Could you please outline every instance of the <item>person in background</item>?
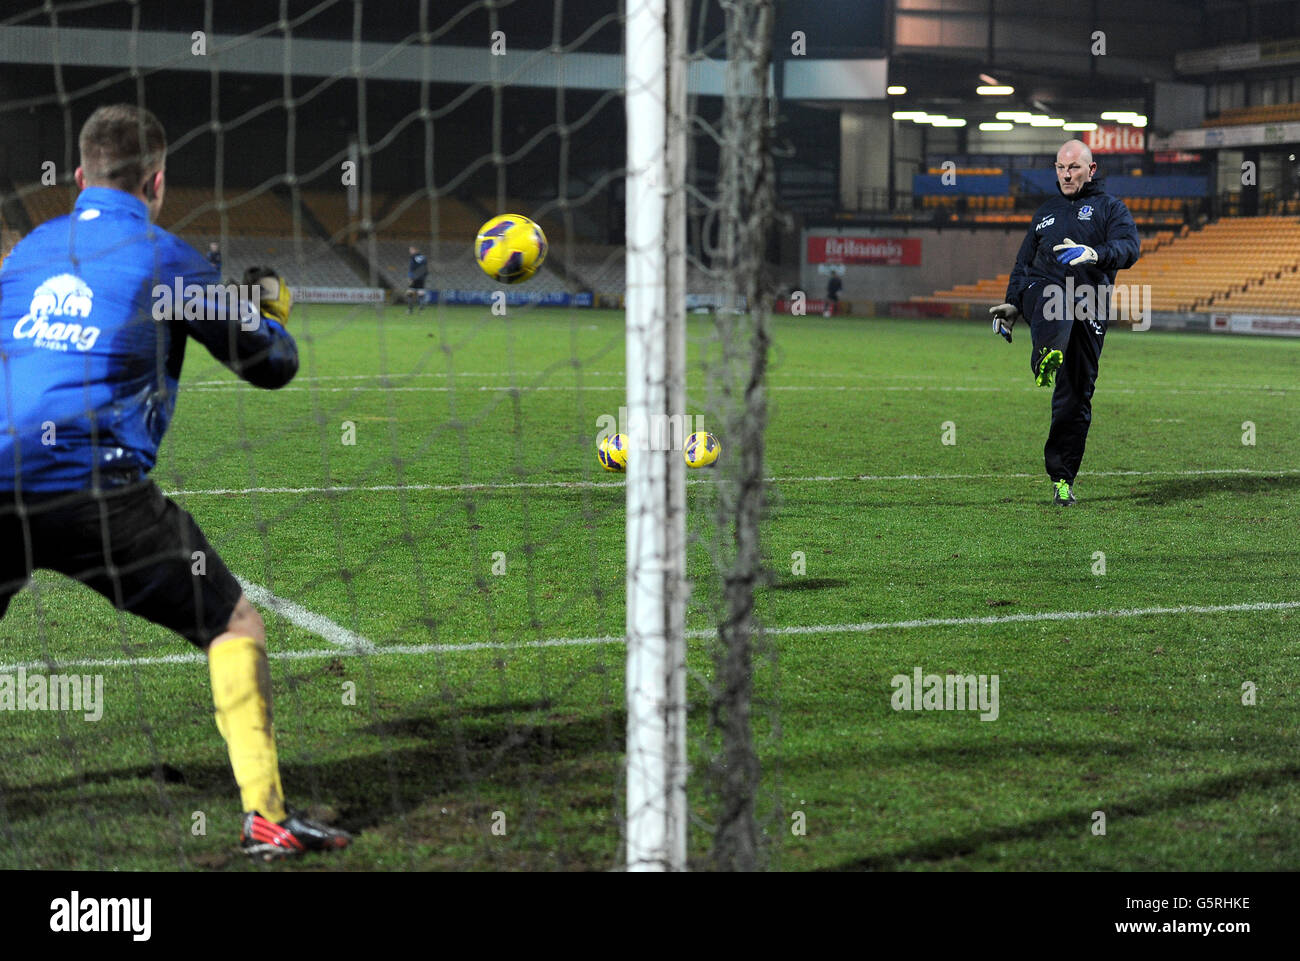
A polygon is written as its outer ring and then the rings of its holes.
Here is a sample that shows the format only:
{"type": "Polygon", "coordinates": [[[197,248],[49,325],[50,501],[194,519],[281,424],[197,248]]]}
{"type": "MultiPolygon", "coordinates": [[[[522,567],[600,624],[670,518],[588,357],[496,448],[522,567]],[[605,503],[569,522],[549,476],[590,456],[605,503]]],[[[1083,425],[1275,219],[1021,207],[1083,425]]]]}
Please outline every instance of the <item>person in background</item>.
{"type": "Polygon", "coordinates": [[[834,313],[838,312],[839,300],[839,294],[843,286],[841,277],[838,272],[833,272],[828,281],[824,316],[829,317],[834,313]]]}
{"type": "Polygon", "coordinates": [[[413,245],[409,247],[410,259],[408,269],[408,288],[405,295],[408,310],[408,314],[413,313],[417,305],[421,311],[424,305],[423,290],[427,276],[427,257],[413,245]]]}

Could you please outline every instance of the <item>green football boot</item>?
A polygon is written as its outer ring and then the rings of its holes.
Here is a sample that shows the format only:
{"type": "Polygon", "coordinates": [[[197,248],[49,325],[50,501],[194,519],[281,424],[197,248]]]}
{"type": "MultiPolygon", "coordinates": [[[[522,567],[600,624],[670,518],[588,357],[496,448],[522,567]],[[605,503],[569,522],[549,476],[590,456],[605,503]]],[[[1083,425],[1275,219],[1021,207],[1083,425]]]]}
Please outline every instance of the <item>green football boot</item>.
{"type": "Polygon", "coordinates": [[[1076,500],[1070,482],[1063,480],[1058,480],[1053,483],[1054,495],[1053,502],[1058,506],[1066,507],[1074,504],[1076,500]]]}
{"type": "Polygon", "coordinates": [[[1060,349],[1042,348],[1039,359],[1036,365],[1036,384],[1041,387],[1053,387],[1055,375],[1063,363],[1063,353],[1060,349]]]}

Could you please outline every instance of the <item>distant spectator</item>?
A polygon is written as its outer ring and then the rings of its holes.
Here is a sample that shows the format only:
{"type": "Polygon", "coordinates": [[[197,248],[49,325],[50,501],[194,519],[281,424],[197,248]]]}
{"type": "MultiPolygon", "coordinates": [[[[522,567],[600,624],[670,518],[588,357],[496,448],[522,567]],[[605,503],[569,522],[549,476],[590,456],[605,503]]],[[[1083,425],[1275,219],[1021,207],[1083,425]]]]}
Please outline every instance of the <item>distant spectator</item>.
{"type": "Polygon", "coordinates": [[[841,276],[837,273],[832,273],[828,282],[825,307],[824,312],[824,317],[830,317],[834,313],[838,312],[839,298],[839,294],[843,286],[841,276]]]}
{"type": "Polygon", "coordinates": [[[222,257],[218,242],[211,242],[206,255],[206,259],[219,275],[222,267],[222,257]]]}
{"type": "Polygon", "coordinates": [[[409,247],[410,260],[408,270],[408,288],[405,296],[409,314],[414,312],[416,305],[422,310],[424,305],[423,290],[427,276],[427,257],[413,245],[409,247]]]}

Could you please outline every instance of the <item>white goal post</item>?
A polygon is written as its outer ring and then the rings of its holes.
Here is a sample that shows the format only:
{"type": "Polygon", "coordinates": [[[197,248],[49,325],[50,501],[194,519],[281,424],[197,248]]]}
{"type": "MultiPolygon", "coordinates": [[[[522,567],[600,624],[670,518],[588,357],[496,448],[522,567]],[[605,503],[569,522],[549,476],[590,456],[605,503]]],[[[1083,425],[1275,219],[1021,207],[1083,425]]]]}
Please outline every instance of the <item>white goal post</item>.
{"type": "Polygon", "coordinates": [[[627,613],[626,867],[634,871],[678,871],[686,869],[686,729],[684,612],[685,606],[685,464],[680,450],[651,449],[672,447],[672,433],[650,429],[654,423],[685,422],[685,149],[686,123],[685,0],[631,0],[625,26],[627,164],[626,187],[626,351],[627,419],[630,443],[626,487],[627,613]]]}

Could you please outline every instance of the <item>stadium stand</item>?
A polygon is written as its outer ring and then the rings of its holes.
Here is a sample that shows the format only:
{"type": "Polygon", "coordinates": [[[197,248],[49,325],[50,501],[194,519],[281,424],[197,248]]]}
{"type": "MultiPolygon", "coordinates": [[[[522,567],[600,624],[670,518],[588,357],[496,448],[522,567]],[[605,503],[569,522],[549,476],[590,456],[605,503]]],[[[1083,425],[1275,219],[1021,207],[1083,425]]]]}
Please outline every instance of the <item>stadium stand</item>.
{"type": "MultiPolygon", "coordinates": [[[[301,204],[312,213],[332,238],[346,242],[354,242],[359,231],[361,215],[360,209],[355,215],[349,211],[347,193],[336,190],[303,190],[298,193],[301,204]]],[[[371,205],[371,213],[372,217],[381,198],[372,196],[371,205]]],[[[285,201],[289,204],[290,216],[292,216],[292,199],[286,196],[285,201]]]]}
{"type": "Polygon", "coordinates": [[[1256,217],[1252,218],[1225,218],[1189,233],[1141,260],[1131,269],[1122,273],[1116,281],[1129,284],[1151,284],[1151,308],[1157,311],[1193,311],[1203,309],[1222,309],[1222,302],[1229,294],[1244,291],[1300,264],[1300,222],[1284,217],[1256,217]]]}
{"type": "Polygon", "coordinates": [[[1230,310],[1245,313],[1297,313],[1300,309],[1300,221],[1284,217],[1262,217],[1219,222],[1220,250],[1230,249],[1232,262],[1250,262],[1249,271],[1238,268],[1236,276],[1244,281],[1197,304],[1194,309],[1201,312],[1230,310]]]}
{"type": "MultiPolygon", "coordinates": [[[[306,235],[228,237],[223,252],[223,272],[227,278],[239,279],[248,267],[258,265],[271,265],[281,272],[291,286],[356,287],[369,286],[367,279],[361,275],[324,240],[306,235]]],[[[184,232],[185,239],[202,252],[209,240],[216,240],[216,236],[201,236],[184,232]]]]}
{"type": "Polygon", "coordinates": [[[16,243],[21,239],[19,234],[15,231],[3,227],[0,231],[0,264],[16,243]]]}
{"type": "MultiPolygon", "coordinates": [[[[372,193],[369,214],[378,234],[385,237],[427,243],[431,233],[431,210],[424,190],[405,194],[372,193]]],[[[349,210],[347,193],[336,189],[313,189],[300,191],[301,202],[317,219],[334,239],[355,242],[360,233],[361,209],[354,214],[349,210]]],[[[473,236],[484,219],[463,202],[453,197],[440,197],[437,202],[438,236],[445,238],[473,236]]]]}
{"type": "MultiPolygon", "coordinates": [[[[280,268],[291,285],[363,287],[365,280],[324,241],[303,230],[295,242],[293,218],[287,205],[269,191],[255,192],[232,189],[222,198],[226,216],[226,237],[223,249],[223,271],[228,278],[238,278],[249,265],[272,264],[280,268]]],[[[169,185],[159,225],[180,235],[201,252],[206,251],[208,242],[221,239],[221,210],[211,189],[169,185]]],[[[33,226],[70,211],[76,191],[29,186],[18,191],[33,226]]]]}
{"type": "MultiPolygon", "coordinates": [[[[416,191],[408,194],[394,194],[375,198],[372,215],[379,236],[427,242],[432,233],[431,224],[432,212],[425,191],[416,191]]],[[[473,238],[486,218],[458,198],[443,196],[437,202],[438,236],[444,239],[473,238]]],[[[512,200],[514,207],[508,205],[507,209],[526,214],[533,205],[512,200]]],[[[555,239],[555,230],[547,223],[548,238],[555,239]]]]}
{"type": "MultiPolygon", "coordinates": [[[[625,252],[622,246],[586,244],[553,245],[547,263],[528,285],[529,292],[558,293],[573,289],[552,266],[555,255],[563,255],[581,281],[577,286],[601,294],[622,295],[625,290],[625,252]]],[[[453,289],[480,289],[484,287],[484,278],[473,259],[472,242],[458,239],[440,241],[436,250],[429,251],[430,288],[453,289]]],[[[404,288],[409,259],[408,250],[411,241],[385,239],[377,242],[377,267],[384,272],[394,288],[404,288]]],[[[709,287],[703,274],[693,267],[688,266],[688,290],[706,291],[709,287]]],[[[424,249],[428,244],[417,241],[417,245],[424,249]]]]}
{"type": "MultiPolygon", "coordinates": [[[[1293,313],[1300,311],[1300,219],[1279,217],[1224,218],[1199,230],[1163,231],[1142,240],[1142,256],[1136,266],[1117,275],[1116,284],[1151,285],[1151,310],[1178,312],[1210,312],[1231,309],[1242,312],[1293,313]]],[[[948,301],[995,304],[1002,301],[1009,278],[1009,273],[925,295],[913,296],[912,301],[948,301]]]]}
{"type": "MultiPolygon", "coordinates": [[[[219,205],[212,189],[167,185],[164,206],[158,220],[160,226],[179,234],[219,235],[221,231],[222,209],[225,211],[227,233],[233,235],[287,235],[293,232],[292,220],[283,205],[268,191],[254,192],[233,188],[225,193],[219,205]]],[[[20,188],[18,192],[33,225],[69,213],[75,201],[77,191],[73,189],[47,188],[32,184],[20,188]]]]}
{"type": "Polygon", "coordinates": [[[69,213],[72,209],[77,191],[71,188],[45,187],[38,183],[19,186],[17,194],[23,205],[33,227],[55,217],[69,213]]]}
{"type": "Polygon", "coordinates": [[[932,295],[916,295],[909,299],[916,302],[933,301],[931,300],[997,304],[1002,302],[1010,279],[1010,273],[1004,273],[992,278],[982,278],[975,283],[958,285],[946,290],[937,291],[932,295]]]}
{"type": "MultiPolygon", "coordinates": [[[[415,243],[428,254],[429,280],[426,285],[429,289],[451,289],[474,290],[483,289],[489,284],[473,258],[472,234],[469,240],[441,240],[435,250],[429,250],[427,241],[415,243]]],[[[395,289],[402,290],[406,285],[410,240],[377,240],[376,267],[382,271],[395,289]]],[[[545,263],[542,268],[528,283],[528,292],[557,293],[568,290],[562,279],[545,263]]]]}
{"type": "Polygon", "coordinates": [[[1283,122],[1300,120],[1300,103],[1285,103],[1270,105],[1258,105],[1224,109],[1215,118],[1209,118],[1202,122],[1202,127],[1210,127],[1283,122]]]}
{"type": "Polygon", "coordinates": [[[233,236],[280,236],[293,234],[292,220],[285,208],[269,190],[258,192],[229,188],[218,201],[212,189],[168,186],[166,191],[164,207],[157,221],[161,227],[183,235],[199,234],[216,236],[222,232],[222,216],[224,211],[226,234],[233,236]]]}
{"type": "MultiPolygon", "coordinates": [[[[201,251],[222,237],[222,211],[225,215],[224,272],[235,278],[250,264],[274,264],[281,267],[292,284],[318,286],[364,286],[370,282],[364,263],[369,247],[360,231],[359,219],[348,210],[346,192],[328,189],[307,189],[299,192],[302,211],[296,232],[292,196],[286,190],[228,188],[219,203],[211,189],[169,185],[159,225],[180,235],[201,251]],[[348,247],[360,254],[361,260],[349,264],[348,247]]],[[[372,194],[371,213],[379,239],[376,268],[397,290],[405,287],[409,244],[427,248],[431,231],[429,207],[423,190],[405,194],[372,194]]],[[[438,202],[438,250],[429,252],[435,287],[479,289],[485,280],[473,261],[471,240],[484,219],[488,203],[442,196],[438,202]]],[[[564,240],[563,220],[555,216],[545,222],[555,264],[565,255],[578,282],[566,285],[561,272],[546,266],[528,287],[539,292],[563,292],[576,286],[607,294],[621,294],[625,285],[622,247],[582,244],[556,249],[564,240]]],[[[30,185],[18,191],[33,226],[69,212],[77,192],[30,185]]],[[[531,210],[536,204],[513,198],[506,209],[531,210]]]]}

